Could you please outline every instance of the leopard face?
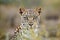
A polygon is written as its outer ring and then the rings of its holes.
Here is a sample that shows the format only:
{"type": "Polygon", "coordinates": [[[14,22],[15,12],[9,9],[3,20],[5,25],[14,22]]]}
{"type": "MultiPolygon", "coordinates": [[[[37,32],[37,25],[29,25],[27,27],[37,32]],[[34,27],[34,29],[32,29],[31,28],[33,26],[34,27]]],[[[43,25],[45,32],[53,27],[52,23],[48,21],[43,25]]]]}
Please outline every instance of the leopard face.
{"type": "Polygon", "coordinates": [[[21,21],[21,25],[25,27],[29,27],[36,26],[38,23],[39,25],[40,17],[40,12],[41,10],[40,9],[37,11],[33,9],[23,9],[25,10],[21,9],[20,10],[21,21]]]}

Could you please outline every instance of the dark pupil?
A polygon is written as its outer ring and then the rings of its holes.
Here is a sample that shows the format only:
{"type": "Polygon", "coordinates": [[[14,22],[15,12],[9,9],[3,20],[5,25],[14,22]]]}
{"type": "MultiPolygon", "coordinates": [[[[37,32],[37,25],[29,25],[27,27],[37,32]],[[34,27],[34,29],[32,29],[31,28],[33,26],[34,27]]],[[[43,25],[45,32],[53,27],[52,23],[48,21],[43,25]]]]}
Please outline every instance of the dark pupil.
{"type": "Polygon", "coordinates": [[[28,17],[24,17],[25,20],[28,20],[28,17]]]}
{"type": "Polygon", "coordinates": [[[34,17],[33,20],[37,18],[38,17],[34,17]]]}
{"type": "Polygon", "coordinates": [[[59,17],[57,16],[47,16],[46,19],[49,20],[58,20],[59,17]]]}

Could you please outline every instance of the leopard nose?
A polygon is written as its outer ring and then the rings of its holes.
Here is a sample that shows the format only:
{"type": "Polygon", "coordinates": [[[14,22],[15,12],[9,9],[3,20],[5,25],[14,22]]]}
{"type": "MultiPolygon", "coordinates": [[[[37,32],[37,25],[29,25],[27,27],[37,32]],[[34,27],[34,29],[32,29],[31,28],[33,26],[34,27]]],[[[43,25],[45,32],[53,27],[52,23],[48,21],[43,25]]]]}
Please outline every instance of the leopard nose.
{"type": "Polygon", "coordinates": [[[29,24],[31,26],[34,24],[29,24]]]}

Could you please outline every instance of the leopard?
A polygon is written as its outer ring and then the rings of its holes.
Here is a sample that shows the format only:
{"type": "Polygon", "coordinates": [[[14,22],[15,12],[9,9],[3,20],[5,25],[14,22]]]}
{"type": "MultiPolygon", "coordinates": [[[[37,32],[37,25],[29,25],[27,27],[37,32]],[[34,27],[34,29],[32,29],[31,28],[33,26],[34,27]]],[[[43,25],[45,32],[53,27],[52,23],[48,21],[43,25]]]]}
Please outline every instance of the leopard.
{"type": "Polygon", "coordinates": [[[16,31],[13,33],[17,34],[16,37],[18,39],[16,39],[15,38],[11,40],[15,40],[37,40],[37,39],[38,38],[38,39],[38,40],[39,40],[40,40],[39,36],[40,31],[42,28],[40,26],[41,23],[40,18],[41,8],[35,8],[29,9],[21,8],[19,9],[20,21],[20,25],[17,29],[16,27],[16,31]],[[34,34],[34,35],[33,36],[33,34],[34,34]],[[20,35],[20,36],[19,37],[19,35],[20,35]],[[21,36],[22,36],[22,37],[21,38],[21,36]]]}

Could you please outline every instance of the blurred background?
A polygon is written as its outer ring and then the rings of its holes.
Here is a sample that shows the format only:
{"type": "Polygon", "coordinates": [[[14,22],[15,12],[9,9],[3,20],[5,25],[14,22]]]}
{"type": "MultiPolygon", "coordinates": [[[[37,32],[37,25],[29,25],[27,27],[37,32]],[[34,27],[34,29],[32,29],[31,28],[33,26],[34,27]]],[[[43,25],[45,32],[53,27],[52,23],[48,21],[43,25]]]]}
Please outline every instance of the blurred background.
{"type": "MultiPolygon", "coordinates": [[[[50,12],[51,16],[53,13],[53,16],[55,12],[56,15],[60,15],[59,12],[60,14],[60,0],[0,0],[0,40],[5,40],[5,36],[3,35],[7,34],[5,33],[9,31],[14,32],[11,30],[15,30],[12,28],[16,28],[14,27],[19,26],[20,22],[19,9],[20,7],[29,8],[34,8],[41,7],[43,9],[42,12],[44,14],[41,14],[42,17],[43,15],[42,19],[43,23],[43,24],[47,25],[48,23],[48,27],[49,26],[48,22],[50,21],[46,21],[45,18],[43,18],[44,17],[47,15],[47,12],[49,14],[50,12]]],[[[57,22],[55,21],[54,21],[53,24],[57,22]]],[[[56,20],[59,22],[60,22],[60,21],[56,20]]],[[[48,19],[47,18],[47,20],[48,20],[48,19]]],[[[59,23],[59,25],[60,25],[60,24],[59,23]]],[[[54,27],[55,27],[55,26],[54,25],[54,27]]]]}

